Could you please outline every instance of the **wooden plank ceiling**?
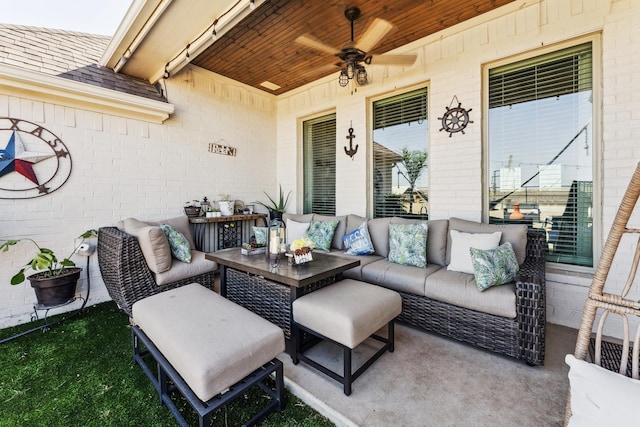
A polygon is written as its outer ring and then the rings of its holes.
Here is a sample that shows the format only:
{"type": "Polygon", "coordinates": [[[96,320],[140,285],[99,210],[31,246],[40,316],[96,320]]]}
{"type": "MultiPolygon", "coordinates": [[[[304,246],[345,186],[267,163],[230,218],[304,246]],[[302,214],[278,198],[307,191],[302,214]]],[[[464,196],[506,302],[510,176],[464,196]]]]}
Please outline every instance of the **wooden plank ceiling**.
{"type": "Polygon", "coordinates": [[[355,2],[351,0],[268,0],[258,7],[238,25],[231,29],[197,57],[192,60],[193,64],[262,90],[266,90],[260,83],[267,81],[280,85],[280,89],[267,91],[274,94],[283,93],[333,73],[338,75],[340,59],[328,53],[314,50],[296,43],[294,39],[303,34],[311,35],[325,44],[339,49],[349,42],[351,37],[350,23],[344,16],[345,9],[355,6],[361,10],[361,17],[354,22],[354,38],[356,42],[375,18],[381,18],[393,24],[394,28],[368,53],[381,54],[497,8],[514,0],[468,0],[462,1],[440,0],[371,0],[355,2]]]}

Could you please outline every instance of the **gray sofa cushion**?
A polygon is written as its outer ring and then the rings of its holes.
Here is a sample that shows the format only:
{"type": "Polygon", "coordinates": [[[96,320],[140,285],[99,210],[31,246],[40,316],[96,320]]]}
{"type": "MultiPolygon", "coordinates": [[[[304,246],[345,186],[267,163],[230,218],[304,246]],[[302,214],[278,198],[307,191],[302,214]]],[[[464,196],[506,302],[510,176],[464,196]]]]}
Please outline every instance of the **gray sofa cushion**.
{"type": "Polygon", "coordinates": [[[158,221],[149,221],[148,224],[153,225],[167,224],[171,226],[177,230],[184,235],[192,250],[196,248],[191,234],[190,227],[189,218],[184,215],[176,217],[170,218],[158,221]]]}
{"type": "Polygon", "coordinates": [[[172,265],[172,257],[169,243],[166,236],[160,227],[156,225],[152,225],[134,218],[128,218],[123,221],[123,231],[136,237],[139,245],[148,267],[153,273],[160,273],[168,271],[172,265]]]}
{"type": "Polygon", "coordinates": [[[368,221],[369,220],[365,217],[360,216],[358,215],[351,214],[347,215],[347,220],[345,234],[350,232],[354,230],[364,222],[368,221]]]}
{"type": "Polygon", "coordinates": [[[447,238],[449,226],[449,221],[445,219],[438,220],[432,220],[428,221],[427,250],[427,262],[433,264],[443,266],[447,265],[446,259],[447,251],[447,238]]]}
{"type": "Polygon", "coordinates": [[[344,272],[343,275],[345,278],[349,278],[357,280],[362,280],[362,268],[367,265],[375,261],[384,260],[382,256],[373,254],[369,255],[348,255],[344,253],[344,251],[335,249],[330,253],[345,257],[356,259],[360,261],[360,265],[352,268],[344,272]]]}
{"type": "Polygon", "coordinates": [[[422,268],[397,264],[383,259],[378,261],[370,263],[362,267],[361,277],[363,281],[381,286],[398,291],[423,296],[424,292],[426,278],[441,269],[443,267],[433,264],[427,264],[427,268],[422,268]]]}
{"type": "MultiPolygon", "coordinates": [[[[502,244],[508,241],[512,244],[515,253],[519,264],[523,263],[526,257],[527,231],[527,226],[518,224],[507,224],[503,225],[479,223],[474,221],[470,221],[457,218],[449,218],[449,229],[470,233],[491,233],[501,231],[502,235],[500,242],[502,244]]],[[[446,264],[449,265],[451,258],[451,237],[447,231],[447,243],[446,264]]]]}
{"type": "Polygon", "coordinates": [[[376,254],[386,258],[389,253],[389,225],[392,218],[386,217],[388,218],[376,218],[368,220],[368,228],[374,249],[376,254]]]}
{"type": "Polygon", "coordinates": [[[187,263],[174,259],[170,269],[161,273],[155,273],[154,275],[157,285],[163,285],[186,279],[195,276],[200,275],[214,270],[219,266],[215,262],[205,259],[205,253],[197,250],[191,250],[191,262],[187,263]]]}
{"type": "Polygon", "coordinates": [[[483,292],[478,291],[473,275],[454,271],[449,271],[443,268],[426,277],[424,295],[429,298],[461,307],[512,319],[516,317],[516,300],[515,287],[514,283],[492,287],[483,292]]]}

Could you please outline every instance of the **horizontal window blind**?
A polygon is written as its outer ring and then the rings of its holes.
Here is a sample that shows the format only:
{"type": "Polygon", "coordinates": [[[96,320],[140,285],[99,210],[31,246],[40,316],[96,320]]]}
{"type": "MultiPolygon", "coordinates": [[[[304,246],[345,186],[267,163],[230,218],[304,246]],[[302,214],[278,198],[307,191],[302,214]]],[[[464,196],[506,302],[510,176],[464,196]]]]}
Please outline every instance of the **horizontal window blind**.
{"type": "Polygon", "coordinates": [[[419,121],[423,121],[427,119],[427,89],[423,88],[406,93],[394,96],[373,103],[374,113],[374,129],[379,129],[387,127],[419,121]]]}
{"type": "Polygon", "coordinates": [[[488,121],[489,137],[489,211],[490,223],[524,223],[545,233],[547,237],[547,260],[564,264],[593,266],[593,160],[594,144],[592,120],[594,112],[593,101],[593,68],[592,47],[591,42],[494,68],[489,71],[488,93],[489,101],[488,121]]]}
{"type": "Polygon", "coordinates": [[[373,102],[373,191],[374,217],[398,216],[427,219],[428,197],[427,152],[428,146],[427,99],[427,87],[411,91],[373,102]]]}
{"type": "Polygon", "coordinates": [[[335,215],[336,165],[336,114],[332,114],[305,121],[303,125],[304,202],[304,213],[314,213],[326,215],[335,215]]]}
{"type": "Polygon", "coordinates": [[[558,96],[592,89],[592,61],[591,44],[587,43],[578,46],[545,55],[528,60],[492,69],[489,73],[489,108],[492,108],[540,99],[558,96]]]}

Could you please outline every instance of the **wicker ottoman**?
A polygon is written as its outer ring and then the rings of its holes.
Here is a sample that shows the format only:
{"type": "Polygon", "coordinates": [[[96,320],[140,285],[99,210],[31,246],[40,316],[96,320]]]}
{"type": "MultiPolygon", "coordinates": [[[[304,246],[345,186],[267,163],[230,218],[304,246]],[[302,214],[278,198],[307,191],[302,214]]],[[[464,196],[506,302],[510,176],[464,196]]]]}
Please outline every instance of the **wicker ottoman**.
{"type": "Polygon", "coordinates": [[[294,364],[303,361],[343,384],[344,395],[351,395],[351,384],[374,362],[386,351],[394,352],[394,319],[402,312],[402,300],[397,292],[377,286],[350,279],[346,279],[296,299],[292,305],[294,325],[294,333],[299,334],[293,360],[294,364]],[[319,338],[333,342],[343,349],[343,375],[337,374],[304,354],[301,335],[304,331],[319,338]],[[351,364],[352,350],[370,337],[385,344],[353,373],[351,364]],[[387,339],[375,333],[386,324],[388,329],[387,339]]]}
{"type": "Polygon", "coordinates": [[[142,368],[160,395],[160,402],[167,405],[180,425],[186,425],[184,418],[170,396],[175,389],[182,394],[198,414],[200,425],[209,425],[211,413],[230,402],[250,387],[256,384],[272,397],[270,404],[249,421],[248,425],[254,424],[276,409],[280,411],[284,408],[283,364],[275,357],[285,350],[284,336],[281,329],[246,309],[195,283],[154,295],[138,301],[132,306],[134,360],[142,368]],[[271,373],[275,373],[275,389],[263,383],[271,373]],[[157,364],[157,374],[147,365],[149,354],[157,364]]]}

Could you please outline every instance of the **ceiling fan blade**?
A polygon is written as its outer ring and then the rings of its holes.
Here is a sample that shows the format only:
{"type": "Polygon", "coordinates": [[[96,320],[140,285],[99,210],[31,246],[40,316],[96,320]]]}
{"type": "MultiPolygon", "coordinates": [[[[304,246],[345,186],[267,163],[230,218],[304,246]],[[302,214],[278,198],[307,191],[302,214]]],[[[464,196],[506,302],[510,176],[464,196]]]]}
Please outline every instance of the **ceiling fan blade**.
{"type": "Polygon", "coordinates": [[[417,59],[417,55],[413,54],[402,54],[392,55],[385,54],[381,55],[372,55],[369,62],[373,65],[413,65],[417,59]]]}
{"type": "Polygon", "coordinates": [[[325,52],[332,55],[336,55],[340,50],[327,45],[313,37],[308,35],[303,35],[296,38],[295,42],[304,46],[317,50],[325,52]]]}
{"type": "Polygon", "coordinates": [[[379,43],[379,42],[393,27],[393,25],[387,21],[380,18],[376,18],[366,30],[355,46],[358,49],[362,50],[364,52],[368,52],[379,43]]]}

